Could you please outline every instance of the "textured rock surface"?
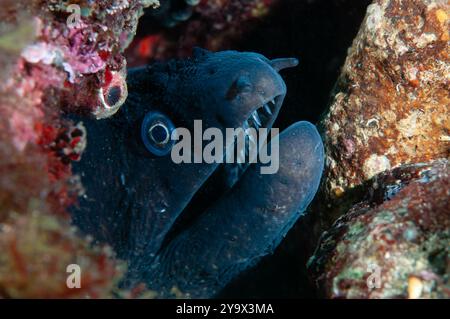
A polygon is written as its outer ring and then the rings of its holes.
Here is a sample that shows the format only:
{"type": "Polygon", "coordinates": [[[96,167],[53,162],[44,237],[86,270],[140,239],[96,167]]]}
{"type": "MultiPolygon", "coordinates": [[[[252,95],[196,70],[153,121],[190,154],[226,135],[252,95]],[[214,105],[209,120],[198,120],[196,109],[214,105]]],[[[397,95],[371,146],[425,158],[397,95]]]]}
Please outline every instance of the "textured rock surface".
{"type": "Polygon", "coordinates": [[[450,119],[449,115],[450,99],[449,90],[450,86],[449,31],[450,4],[445,0],[402,1],[398,0],[378,0],[368,7],[367,15],[349,53],[336,87],[330,109],[321,123],[327,154],[327,165],[322,200],[331,205],[328,209],[327,221],[332,222],[347,208],[344,204],[346,193],[380,172],[408,163],[416,163],[449,156],[450,136],[450,119]]]}
{"type": "MultiPolygon", "coordinates": [[[[145,64],[150,60],[166,59],[174,56],[181,57],[191,56],[193,47],[198,46],[213,51],[218,51],[231,48],[238,39],[242,39],[244,34],[248,34],[279,2],[279,0],[250,0],[246,1],[236,0],[215,0],[201,1],[193,7],[189,7],[189,11],[176,11],[177,8],[181,10],[182,6],[176,6],[177,2],[184,2],[184,0],[170,0],[169,12],[164,14],[166,23],[164,24],[169,26],[179,22],[179,28],[165,29],[156,34],[148,35],[148,31],[153,31],[154,16],[152,10],[141,19],[140,27],[144,34],[139,35],[134,43],[127,52],[127,61],[133,66],[145,64]],[[185,14],[192,11],[192,17],[185,14]]],[[[161,2],[161,10],[165,9],[167,3],[161,2]]]]}
{"type": "Polygon", "coordinates": [[[323,297],[332,298],[450,298],[450,167],[447,160],[441,160],[428,164],[419,164],[407,165],[379,175],[366,183],[366,198],[338,220],[329,231],[324,233],[317,250],[309,262],[309,270],[316,286],[323,297]]]}
{"type": "Polygon", "coordinates": [[[404,164],[424,162],[441,158],[448,158],[450,146],[449,137],[450,124],[448,115],[450,103],[449,89],[450,71],[449,48],[449,5],[447,1],[436,1],[422,0],[418,1],[376,0],[368,7],[366,16],[354,41],[333,92],[329,108],[320,124],[327,156],[324,176],[319,192],[310,208],[311,212],[300,223],[299,240],[305,248],[305,256],[311,256],[322,232],[326,230],[355,204],[361,201],[366,189],[364,183],[376,174],[404,164]],[[416,78],[411,78],[412,70],[416,78]]]}
{"type": "Polygon", "coordinates": [[[21,216],[12,214],[8,223],[0,224],[0,245],[2,253],[0,255],[0,298],[103,298],[112,297],[111,293],[123,271],[110,261],[113,253],[106,247],[90,247],[90,242],[77,236],[75,231],[68,222],[55,218],[51,215],[42,213],[35,207],[30,207],[29,211],[21,216]],[[81,289],[69,289],[66,283],[68,275],[66,268],[72,264],[78,264],[81,269],[81,289]]]}
{"type": "MultiPolygon", "coordinates": [[[[71,173],[71,161],[78,160],[86,142],[86,135],[82,124],[75,124],[62,118],[63,112],[74,112],[102,118],[112,114],[119,108],[126,96],[124,50],[133,36],[138,18],[142,12],[143,6],[156,2],[151,0],[135,1],[76,1],[80,8],[79,16],[69,9],[67,1],[13,1],[2,1],[0,19],[0,121],[0,298],[24,297],[110,297],[114,286],[122,271],[107,249],[92,246],[90,240],[77,236],[71,225],[65,209],[75,201],[80,190],[79,182],[71,173]],[[82,266],[82,281],[83,289],[69,290],[65,284],[67,276],[66,267],[73,262],[82,266]],[[118,95],[116,87],[121,87],[118,95]]],[[[124,291],[123,297],[134,295],[124,291]]]]}
{"type": "Polygon", "coordinates": [[[322,237],[320,245],[310,260],[309,269],[316,287],[323,296],[334,298],[422,297],[448,297],[448,253],[450,224],[448,182],[449,133],[450,129],[449,114],[450,99],[449,90],[450,70],[449,49],[449,27],[450,5],[447,1],[421,1],[376,0],[368,8],[366,17],[351,48],[335,88],[329,109],[321,123],[327,158],[325,173],[319,194],[310,208],[311,212],[301,223],[300,227],[305,230],[300,236],[307,255],[311,255],[322,232],[328,230],[322,237]],[[370,290],[366,282],[374,265],[381,268],[381,288],[370,290]],[[439,160],[433,164],[419,164],[439,160]]]}

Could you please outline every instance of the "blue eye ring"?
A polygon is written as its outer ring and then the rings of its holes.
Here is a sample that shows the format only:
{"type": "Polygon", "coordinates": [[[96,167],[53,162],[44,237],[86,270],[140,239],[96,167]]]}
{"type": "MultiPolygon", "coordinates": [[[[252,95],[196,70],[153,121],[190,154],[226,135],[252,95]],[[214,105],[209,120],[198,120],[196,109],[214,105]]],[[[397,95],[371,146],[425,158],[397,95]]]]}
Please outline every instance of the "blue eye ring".
{"type": "Polygon", "coordinates": [[[152,111],[146,114],[142,122],[141,129],[141,138],[147,150],[154,155],[162,157],[168,154],[171,150],[174,142],[171,138],[171,134],[175,129],[173,122],[164,114],[156,111],[152,111]]]}

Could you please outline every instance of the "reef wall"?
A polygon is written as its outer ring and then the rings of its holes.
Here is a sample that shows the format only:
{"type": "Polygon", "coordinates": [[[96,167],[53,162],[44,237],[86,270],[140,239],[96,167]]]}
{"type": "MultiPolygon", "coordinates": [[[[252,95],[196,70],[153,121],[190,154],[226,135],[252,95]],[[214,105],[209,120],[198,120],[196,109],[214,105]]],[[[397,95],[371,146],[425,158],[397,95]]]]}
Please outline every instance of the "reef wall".
{"type": "Polygon", "coordinates": [[[448,258],[450,243],[450,181],[448,160],[438,160],[427,164],[417,164],[405,165],[388,172],[382,173],[366,183],[368,191],[364,200],[354,206],[335,222],[333,226],[322,235],[319,246],[307,265],[320,294],[329,298],[450,298],[449,281],[450,265],[448,258]]]}
{"type": "MultiPolygon", "coordinates": [[[[329,108],[320,124],[327,154],[325,175],[317,198],[298,227],[302,251],[296,253],[311,256],[308,269],[312,284],[323,298],[418,298],[449,297],[449,166],[449,25],[450,6],[446,0],[377,0],[367,9],[367,15],[351,48],[333,93],[329,108]]],[[[93,246],[90,239],[81,237],[70,224],[66,210],[83,191],[78,179],[71,174],[71,162],[78,160],[88,140],[82,124],[64,119],[62,115],[92,116],[100,119],[113,115],[127,97],[124,53],[135,33],[137,21],[144,7],[157,7],[159,2],[150,0],[72,1],[81,9],[69,8],[66,1],[50,0],[17,1],[3,0],[0,20],[0,224],[0,298],[23,297],[140,297],[145,288],[140,286],[131,291],[121,291],[115,286],[125,269],[107,247],[93,246]],[[83,289],[69,290],[66,285],[67,267],[73,262],[85,269],[83,289]]],[[[214,50],[230,48],[243,29],[250,30],[280,1],[210,1],[201,1],[183,14],[171,7],[177,0],[160,2],[167,7],[161,16],[171,21],[184,21],[182,26],[140,38],[129,50],[128,59],[135,65],[153,59],[188,55],[195,44],[214,50]]]]}
{"type": "Polygon", "coordinates": [[[114,114],[126,98],[125,68],[126,62],[122,54],[134,35],[138,19],[144,7],[158,5],[158,1],[74,1],[72,7],[65,1],[7,1],[2,2],[0,17],[0,64],[2,68],[0,92],[0,298],[73,297],[109,297],[114,295],[132,296],[134,292],[120,292],[115,285],[123,270],[123,265],[113,259],[113,254],[108,247],[93,246],[90,239],[81,237],[71,225],[66,210],[82,192],[82,187],[76,177],[72,176],[70,163],[79,159],[86,142],[86,135],[82,123],[75,123],[62,117],[74,114],[103,118],[114,114]],[[82,289],[68,289],[66,284],[67,268],[69,264],[79,264],[83,270],[82,289]]]}
{"type": "Polygon", "coordinates": [[[449,94],[450,67],[449,52],[449,22],[450,6],[448,1],[421,1],[377,0],[368,7],[367,15],[351,48],[335,88],[329,109],[320,124],[326,149],[326,170],[319,195],[311,208],[312,216],[308,222],[313,225],[304,240],[308,242],[307,247],[313,248],[319,235],[326,230],[315,256],[309,261],[313,280],[325,297],[448,297],[450,211],[448,163],[450,141],[449,94]],[[366,284],[367,265],[372,262],[380,266],[383,272],[382,281],[386,285],[372,291],[366,284]],[[407,174],[395,179],[399,172],[411,170],[407,164],[430,167],[433,172],[428,180],[407,174]],[[432,282],[421,282],[423,293],[409,292],[408,279],[413,277],[432,282]],[[381,202],[375,203],[367,199],[381,189],[386,193],[397,190],[381,202]],[[443,257],[439,267],[432,263],[433,253],[443,257]],[[379,182],[389,175],[393,183],[379,182]],[[403,237],[416,232],[411,241],[403,237]],[[408,224],[417,230],[407,230],[408,224]],[[439,164],[431,162],[440,159],[439,164]]]}

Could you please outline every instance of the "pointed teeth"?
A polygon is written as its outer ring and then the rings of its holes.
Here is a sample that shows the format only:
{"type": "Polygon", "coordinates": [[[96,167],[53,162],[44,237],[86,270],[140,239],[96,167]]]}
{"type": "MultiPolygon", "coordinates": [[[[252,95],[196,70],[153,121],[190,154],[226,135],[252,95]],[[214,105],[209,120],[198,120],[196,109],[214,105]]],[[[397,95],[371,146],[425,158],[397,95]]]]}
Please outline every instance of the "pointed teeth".
{"type": "Polygon", "coordinates": [[[242,128],[245,130],[250,127],[257,129],[264,126],[265,127],[271,121],[276,109],[276,98],[272,99],[258,108],[253,112],[248,120],[244,122],[242,128]]]}
{"type": "Polygon", "coordinates": [[[260,127],[262,124],[257,112],[258,111],[254,111],[252,114],[252,117],[256,125],[260,127]]]}
{"type": "Polygon", "coordinates": [[[270,110],[270,106],[268,104],[264,104],[264,109],[267,115],[268,114],[270,116],[273,114],[271,108],[270,110]]]}
{"type": "Polygon", "coordinates": [[[267,103],[268,106],[272,112],[274,112],[276,108],[276,106],[275,99],[273,99],[267,103]]]}

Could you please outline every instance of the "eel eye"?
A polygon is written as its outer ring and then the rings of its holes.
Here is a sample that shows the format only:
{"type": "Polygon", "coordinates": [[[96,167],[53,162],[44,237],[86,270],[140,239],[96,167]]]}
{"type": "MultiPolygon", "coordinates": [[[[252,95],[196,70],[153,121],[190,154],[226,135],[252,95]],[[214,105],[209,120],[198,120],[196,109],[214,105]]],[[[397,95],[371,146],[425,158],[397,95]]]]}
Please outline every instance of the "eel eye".
{"type": "Polygon", "coordinates": [[[144,118],[141,129],[141,137],[144,144],[148,151],[157,156],[165,156],[170,152],[173,145],[173,140],[171,140],[171,135],[175,128],[172,122],[168,117],[163,114],[159,112],[148,112],[144,118]]]}

